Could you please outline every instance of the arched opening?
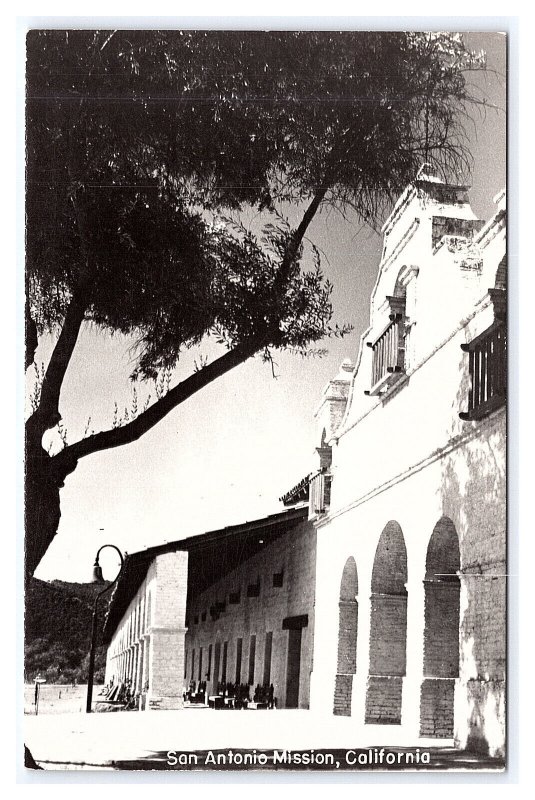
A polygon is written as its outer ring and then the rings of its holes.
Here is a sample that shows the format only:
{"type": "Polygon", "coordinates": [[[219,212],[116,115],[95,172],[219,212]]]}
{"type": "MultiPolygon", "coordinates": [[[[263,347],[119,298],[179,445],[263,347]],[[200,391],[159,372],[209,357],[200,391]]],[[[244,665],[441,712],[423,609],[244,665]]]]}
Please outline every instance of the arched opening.
{"type": "Polygon", "coordinates": [[[353,676],[356,672],[356,656],[358,621],[358,604],[357,600],[358,588],[358,578],[356,564],[354,558],[350,556],[347,560],[343,570],[340,588],[339,609],[339,621],[337,667],[335,682],[333,714],[351,716],[351,705],[353,676]]]}
{"type": "Polygon", "coordinates": [[[420,735],[435,738],[452,738],[454,734],[454,700],[455,680],[459,675],[460,582],[458,575],[460,567],[460,558],[458,537],[452,521],[446,517],[442,517],[435,527],[427,549],[425,581],[424,675],[421,689],[420,708],[420,735]]]}
{"type": "Polygon", "coordinates": [[[365,722],[369,724],[401,724],[402,693],[403,677],[406,673],[407,583],[407,554],[402,530],[397,522],[391,520],[383,530],[376,551],[372,575],[369,676],[367,689],[365,722]]]}

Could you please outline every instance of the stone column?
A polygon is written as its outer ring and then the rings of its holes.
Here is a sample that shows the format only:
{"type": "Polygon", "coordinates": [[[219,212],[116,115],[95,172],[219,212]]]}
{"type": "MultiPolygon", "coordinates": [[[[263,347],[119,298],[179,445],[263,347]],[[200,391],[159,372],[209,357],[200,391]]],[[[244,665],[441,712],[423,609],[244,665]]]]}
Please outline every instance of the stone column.
{"type": "Polygon", "coordinates": [[[412,571],[413,575],[407,584],[408,592],[407,623],[407,644],[406,675],[404,679],[402,711],[402,725],[411,741],[417,741],[420,735],[420,703],[423,674],[423,652],[425,615],[424,594],[424,587],[421,577],[416,568],[416,559],[412,560],[414,567],[412,571]]]}
{"type": "Polygon", "coordinates": [[[142,654],[141,679],[141,691],[144,692],[146,691],[146,686],[149,681],[149,663],[150,641],[150,634],[142,634],[143,649],[142,654]]]}
{"type": "Polygon", "coordinates": [[[142,674],[143,644],[142,640],[136,644],[136,673],[134,689],[135,693],[138,694],[142,691],[142,674]]]}
{"type": "Polygon", "coordinates": [[[185,624],[188,566],[188,553],[181,551],[159,555],[149,569],[155,576],[155,588],[153,599],[152,623],[150,629],[149,682],[148,705],[149,709],[180,709],[184,706],[182,697],[185,646],[185,624]]]}

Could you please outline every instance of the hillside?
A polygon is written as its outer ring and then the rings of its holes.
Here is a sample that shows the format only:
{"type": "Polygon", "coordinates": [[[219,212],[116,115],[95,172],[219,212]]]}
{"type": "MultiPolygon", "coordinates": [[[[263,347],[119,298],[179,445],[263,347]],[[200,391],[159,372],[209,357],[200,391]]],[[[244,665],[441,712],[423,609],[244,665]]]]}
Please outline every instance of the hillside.
{"type": "MultiPolygon", "coordinates": [[[[33,578],[27,590],[25,608],[25,680],[31,682],[39,672],[50,683],[83,683],[87,681],[92,615],[95,596],[104,588],[105,584],[83,584],[58,581],[46,582],[33,578]]],[[[95,665],[95,682],[102,682],[105,662],[105,648],[101,647],[97,650],[95,665]]],[[[103,618],[109,596],[104,595],[99,605],[99,642],[101,635],[103,618]]]]}

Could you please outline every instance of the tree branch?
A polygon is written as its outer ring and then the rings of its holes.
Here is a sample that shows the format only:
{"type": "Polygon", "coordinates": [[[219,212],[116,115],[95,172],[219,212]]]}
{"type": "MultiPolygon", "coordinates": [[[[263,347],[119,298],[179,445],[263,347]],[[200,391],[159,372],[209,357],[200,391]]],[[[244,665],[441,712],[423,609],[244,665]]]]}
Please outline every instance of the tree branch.
{"type": "Polygon", "coordinates": [[[311,202],[304,213],[300,223],[294,232],[289,245],[282,259],[281,264],[276,279],[276,283],[280,286],[284,283],[288,276],[289,269],[297,254],[299,248],[307,230],[315,215],[329,188],[326,180],[323,185],[317,190],[311,202]]]}
{"type": "MultiPolygon", "coordinates": [[[[271,344],[277,344],[278,331],[267,331],[256,339],[237,346],[202,369],[193,373],[135,419],[126,425],[101,432],[81,440],[67,447],[51,459],[53,467],[66,475],[74,470],[79,460],[88,455],[134,442],[151,429],[172,410],[198,391],[243,362],[260,350],[271,344]]],[[[277,283],[281,289],[288,277],[289,270],[307,230],[329,188],[325,181],[323,186],[318,189],[294,233],[283,257],[276,279],[277,283]]],[[[58,364],[51,377],[60,372],[61,362],[61,353],[66,352],[70,341],[66,338],[64,347],[60,348],[58,354],[58,364]]],[[[67,329],[67,317],[62,334],[67,329]]],[[[53,397],[53,383],[49,392],[53,397]]]]}
{"type": "Polygon", "coordinates": [[[226,353],[199,371],[193,373],[132,421],[126,425],[98,433],[70,445],[51,459],[52,464],[66,474],[74,470],[79,459],[94,453],[134,442],[151,429],[176,407],[217,378],[223,375],[255,354],[264,345],[260,343],[254,344],[240,345],[226,353]]]}
{"type": "Polygon", "coordinates": [[[42,385],[39,405],[34,415],[39,421],[39,425],[43,433],[57,424],[61,418],[59,412],[59,398],[64,377],[74,349],[85,314],[85,303],[81,302],[74,296],[67,309],[61,332],[52,354],[42,385]]]}

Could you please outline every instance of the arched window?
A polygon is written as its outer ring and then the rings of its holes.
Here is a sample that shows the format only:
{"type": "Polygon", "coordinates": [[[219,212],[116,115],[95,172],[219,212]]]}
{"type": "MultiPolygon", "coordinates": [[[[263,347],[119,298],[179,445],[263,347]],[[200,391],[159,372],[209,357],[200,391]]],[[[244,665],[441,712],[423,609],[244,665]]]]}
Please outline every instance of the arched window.
{"type": "Polygon", "coordinates": [[[454,697],[455,679],[459,674],[460,583],[458,575],[460,560],[458,537],[452,521],[446,517],[442,517],[435,527],[427,549],[425,581],[424,678],[421,689],[420,712],[420,732],[422,736],[441,738],[452,738],[454,734],[454,697]]]}
{"type": "Polygon", "coordinates": [[[402,530],[397,522],[391,520],[383,530],[377,546],[372,573],[369,674],[366,701],[365,723],[386,724],[401,724],[402,686],[406,668],[407,590],[407,554],[402,530]]]}
{"type": "Polygon", "coordinates": [[[350,556],[347,560],[343,570],[340,588],[337,669],[335,680],[334,703],[333,714],[351,716],[351,705],[353,676],[356,672],[356,656],[358,621],[358,604],[357,600],[358,588],[358,578],[356,564],[354,558],[350,556]]]}

